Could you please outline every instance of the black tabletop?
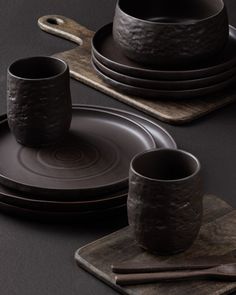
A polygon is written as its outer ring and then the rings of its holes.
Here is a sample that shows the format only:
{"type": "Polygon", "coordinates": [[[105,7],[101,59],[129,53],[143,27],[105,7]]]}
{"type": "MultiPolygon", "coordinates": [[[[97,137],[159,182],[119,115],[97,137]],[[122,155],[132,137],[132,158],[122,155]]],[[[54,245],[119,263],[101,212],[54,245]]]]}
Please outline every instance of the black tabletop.
{"type": "MultiPolygon", "coordinates": [[[[82,222],[75,224],[54,224],[25,220],[0,213],[0,295],[38,295],[55,294],[59,295],[98,294],[116,294],[116,292],[76,266],[73,256],[76,249],[125,225],[127,221],[114,218],[107,221],[82,222]]],[[[4,113],[6,109],[6,70],[8,65],[17,58],[36,55],[50,55],[54,53],[67,50],[75,46],[74,44],[41,31],[37,25],[37,20],[40,16],[48,14],[57,14],[64,15],[75,20],[93,30],[97,30],[101,26],[112,21],[115,4],[115,0],[45,0],[38,1],[22,0],[14,0],[6,1],[0,0],[0,24],[0,113],[4,113]]],[[[182,126],[173,126],[158,122],[162,126],[166,128],[175,139],[179,147],[194,153],[202,163],[207,192],[214,194],[228,201],[231,205],[236,206],[236,131],[236,104],[224,108],[192,123],[182,126]]],[[[73,102],[114,107],[138,112],[127,106],[76,81],[71,80],[71,86],[73,102]]],[[[231,24],[236,26],[236,0],[226,0],[231,24]]]]}

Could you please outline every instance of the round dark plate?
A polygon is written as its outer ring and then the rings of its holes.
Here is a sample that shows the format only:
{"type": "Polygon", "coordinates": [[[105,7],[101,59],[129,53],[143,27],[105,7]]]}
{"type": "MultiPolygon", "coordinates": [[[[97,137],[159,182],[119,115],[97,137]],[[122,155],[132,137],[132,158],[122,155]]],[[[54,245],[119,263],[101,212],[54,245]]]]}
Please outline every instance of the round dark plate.
{"type": "Polygon", "coordinates": [[[88,210],[89,211],[79,212],[57,211],[51,212],[53,211],[41,210],[35,210],[18,206],[15,206],[4,202],[0,202],[0,211],[7,214],[11,214],[18,217],[23,218],[29,218],[35,220],[55,222],[60,222],[64,223],[72,221],[74,222],[83,219],[90,220],[91,217],[93,221],[96,218],[102,219],[111,218],[124,218],[127,216],[127,212],[126,205],[121,205],[106,209],[88,210]]]}
{"type": "Polygon", "coordinates": [[[223,52],[219,56],[215,58],[215,60],[208,63],[200,64],[196,65],[195,68],[191,68],[187,65],[184,65],[183,68],[168,69],[154,68],[150,68],[146,66],[140,65],[124,56],[121,50],[115,42],[112,36],[112,23],[107,25],[106,25],[96,32],[92,41],[92,51],[96,58],[104,65],[117,72],[136,77],[141,78],[165,80],[184,80],[197,79],[213,75],[228,70],[236,64],[236,29],[230,25],[229,41],[223,52]]]}
{"type": "Polygon", "coordinates": [[[95,198],[91,200],[81,201],[55,201],[40,199],[31,195],[29,198],[25,193],[18,191],[13,190],[6,187],[0,184],[0,201],[14,206],[18,206],[24,208],[36,210],[51,211],[73,212],[82,213],[88,211],[106,209],[126,204],[127,198],[127,188],[123,191],[119,191],[113,194],[107,195],[103,197],[95,198]]]}
{"type": "Polygon", "coordinates": [[[109,68],[104,65],[92,54],[92,60],[96,67],[103,73],[109,77],[119,82],[133,86],[151,89],[162,90],[185,90],[192,89],[201,88],[219,83],[226,80],[230,78],[236,74],[236,66],[224,72],[218,74],[203,78],[191,80],[170,81],[170,80],[166,81],[162,80],[154,80],[138,78],[119,73],[109,68]]]}
{"type": "Polygon", "coordinates": [[[147,119],[147,118],[137,114],[123,110],[119,109],[111,108],[107,107],[90,105],[91,106],[75,104],[72,108],[87,109],[94,109],[97,111],[107,112],[112,113],[118,114],[130,119],[140,124],[146,129],[150,132],[156,144],[156,147],[159,148],[163,147],[176,149],[178,147],[177,146],[174,140],[170,134],[163,128],[152,120],[147,119]]]}
{"type": "Polygon", "coordinates": [[[129,164],[134,155],[141,151],[156,147],[155,143],[150,133],[143,127],[139,124],[121,115],[104,112],[93,109],[73,109],[73,116],[70,133],[62,143],[46,148],[30,148],[19,145],[11,134],[6,122],[0,124],[0,183],[9,187],[22,191],[47,196],[59,196],[74,195],[92,196],[119,190],[127,187],[128,179],[129,164]]]}
{"type": "MultiPolygon", "coordinates": [[[[55,197],[53,201],[43,197],[35,196],[31,194],[26,194],[22,192],[16,191],[0,185],[0,208],[4,208],[6,212],[10,212],[34,215],[41,217],[50,216],[55,218],[55,216],[62,217],[67,216],[79,218],[81,216],[91,216],[102,214],[104,213],[103,209],[111,208],[111,212],[117,212],[116,208],[120,208],[126,204],[127,194],[127,189],[113,193],[107,193],[102,196],[91,196],[87,198],[78,197],[76,198],[69,195],[63,200],[58,201],[55,197]]],[[[177,148],[176,144],[172,137],[163,128],[146,118],[136,114],[121,110],[109,108],[94,106],[74,105],[73,109],[93,110],[115,114],[119,114],[137,122],[146,128],[152,135],[157,147],[177,148]]],[[[0,117],[0,121],[6,121],[6,115],[0,117]]]]}
{"type": "Polygon", "coordinates": [[[202,88],[194,89],[170,91],[166,90],[162,90],[150,89],[132,86],[124,83],[121,83],[113,79],[106,75],[98,69],[94,63],[92,62],[94,68],[97,73],[105,82],[121,92],[128,95],[137,96],[153,99],[188,99],[200,96],[204,96],[221,90],[232,84],[232,83],[236,81],[236,75],[223,82],[213,85],[202,88]]]}

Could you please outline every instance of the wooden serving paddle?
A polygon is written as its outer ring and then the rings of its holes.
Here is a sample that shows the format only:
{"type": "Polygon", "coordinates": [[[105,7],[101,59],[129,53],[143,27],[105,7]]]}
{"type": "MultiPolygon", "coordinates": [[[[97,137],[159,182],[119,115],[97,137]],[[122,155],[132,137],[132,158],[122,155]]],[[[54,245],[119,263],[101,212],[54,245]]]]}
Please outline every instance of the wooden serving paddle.
{"type": "Polygon", "coordinates": [[[71,77],[72,77],[104,93],[113,97],[118,100],[144,112],[160,120],[173,124],[182,124],[196,119],[224,106],[236,101],[236,92],[235,87],[229,87],[225,90],[218,93],[209,94],[207,97],[201,97],[193,99],[186,99],[175,101],[176,100],[147,99],[140,97],[136,97],[126,94],[121,93],[101,79],[96,73],[91,64],[91,41],[94,35],[94,32],[83,26],[73,20],[61,15],[47,15],[39,18],[38,23],[39,26],[42,30],[54,35],[67,39],[78,44],[78,46],[70,50],[53,55],[63,60],[69,64],[71,77]]]}

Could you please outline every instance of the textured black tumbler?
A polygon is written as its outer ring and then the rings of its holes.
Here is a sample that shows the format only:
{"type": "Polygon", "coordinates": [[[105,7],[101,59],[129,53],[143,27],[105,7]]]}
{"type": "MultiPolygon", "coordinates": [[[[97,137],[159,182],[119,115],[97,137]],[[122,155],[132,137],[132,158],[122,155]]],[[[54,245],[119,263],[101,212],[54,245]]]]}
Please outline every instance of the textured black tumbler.
{"type": "Polygon", "coordinates": [[[67,64],[62,60],[55,58],[42,56],[17,60],[8,69],[7,98],[7,109],[9,126],[17,141],[23,145],[35,147],[46,146],[58,142],[64,138],[70,127],[72,115],[72,107],[70,89],[69,69],[67,64]]]}
{"type": "Polygon", "coordinates": [[[162,149],[148,151],[138,155],[131,161],[128,203],[128,211],[129,223],[135,238],[140,246],[149,251],[162,255],[169,255],[184,251],[191,246],[198,234],[201,225],[202,217],[202,205],[203,189],[202,180],[200,174],[200,163],[194,156],[186,152],[179,150],[162,149]]]}

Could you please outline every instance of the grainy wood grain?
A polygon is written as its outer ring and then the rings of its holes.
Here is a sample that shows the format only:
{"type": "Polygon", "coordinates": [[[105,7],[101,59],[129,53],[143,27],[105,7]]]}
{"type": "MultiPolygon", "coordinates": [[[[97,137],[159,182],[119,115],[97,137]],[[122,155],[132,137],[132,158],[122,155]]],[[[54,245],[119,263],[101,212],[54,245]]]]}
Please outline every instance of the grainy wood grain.
{"type": "Polygon", "coordinates": [[[136,295],[181,295],[185,294],[198,295],[213,295],[228,294],[236,289],[236,282],[224,282],[197,280],[193,281],[160,283],[135,286],[121,287],[114,283],[114,275],[111,270],[110,266],[112,264],[124,261],[137,262],[152,262],[169,261],[174,262],[183,261],[187,258],[191,258],[206,255],[222,255],[228,253],[236,248],[236,210],[220,199],[211,195],[204,196],[204,215],[203,224],[198,238],[192,247],[186,252],[174,256],[164,257],[153,256],[142,250],[135,242],[128,227],[120,230],[90,244],[81,248],[76,252],[75,257],[79,265],[123,294],[136,295]]]}
{"type": "Polygon", "coordinates": [[[91,64],[91,38],[93,37],[94,33],[74,21],[63,16],[53,15],[41,17],[38,21],[40,28],[45,31],[77,43],[79,46],[71,50],[55,54],[55,56],[64,60],[69,64],[71,76],[76,79],[119,100],[161,120],[173,124],[181,124],[189,122],[235,101],[236,101],[236,90],[232,88],[221,93],[213,94],[206,98],[187,99],[175,101],[171,100],[150,100],[139,97],[133,97],[120,93],[104,82],[95,72],[91,64]]]}

